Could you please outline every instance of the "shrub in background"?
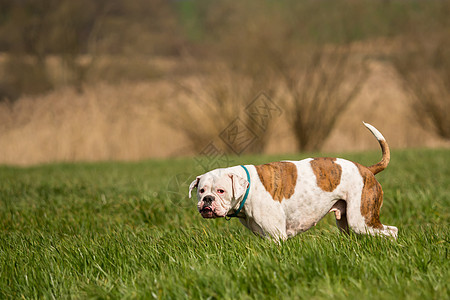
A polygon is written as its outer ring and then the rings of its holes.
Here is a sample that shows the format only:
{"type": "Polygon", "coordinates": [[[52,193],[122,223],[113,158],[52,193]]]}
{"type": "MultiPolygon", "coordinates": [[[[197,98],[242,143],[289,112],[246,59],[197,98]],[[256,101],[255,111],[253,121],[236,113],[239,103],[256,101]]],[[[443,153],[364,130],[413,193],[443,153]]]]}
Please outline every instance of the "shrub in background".
{"type": "MultiPolygon", "coordinates": [[[[395,53],[392,60],[395,67],[403,81],[406,90],[409,94],[412,111],[418,123],[422,125],[425,129],[430,130],[439,136],[446,139],[450,139],[450,118],[448,114],[450,111],[450,42],[448,38],[450,34],[450,30],[447,29],[440,32],[435,32],[424,37],[420,32],[415,32],[407,38],[403,45],[407,46],[400,52],[395,53]]],[[[447,12],[450,13],[450,4],[447,8],[447,12]]],[[[450,22],[446,28],[450,28],[450,22]]]]}

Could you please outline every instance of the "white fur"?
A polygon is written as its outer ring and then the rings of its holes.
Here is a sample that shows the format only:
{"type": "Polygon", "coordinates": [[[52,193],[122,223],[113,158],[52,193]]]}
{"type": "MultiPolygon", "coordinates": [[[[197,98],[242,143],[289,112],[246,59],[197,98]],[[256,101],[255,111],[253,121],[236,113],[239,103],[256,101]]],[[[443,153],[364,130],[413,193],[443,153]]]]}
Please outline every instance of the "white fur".
{"type": "Polygon", "coordinates": [[[370,124],[363,122],[363,123],[379,141],[385,141],[385,139],[384,137],[375,127],[370,124]]]}

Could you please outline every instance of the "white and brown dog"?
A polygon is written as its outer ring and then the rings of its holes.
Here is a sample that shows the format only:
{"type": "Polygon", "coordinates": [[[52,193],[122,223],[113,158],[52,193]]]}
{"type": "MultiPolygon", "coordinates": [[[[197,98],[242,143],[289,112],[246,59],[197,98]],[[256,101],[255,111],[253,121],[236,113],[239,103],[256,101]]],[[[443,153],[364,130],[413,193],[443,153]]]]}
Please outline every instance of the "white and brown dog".
{"type": "Polygon", "coordinates": [[[329,212],[334,212],[338,229],[347,232],[349,227],[355,232],[389,236],[397,238],[397,227],[384,225],[378,220],[383,198],[383,190],[374,175],[385,169],[390,161],[389,147],[382,134],[372,125],[363,123],[378,140],[382,150],[382,161],[369,167],[340,158],[310,158],[299,161],[284,161],[254,166],[250,165],[216,169],[199,176],[189,186],[189,198],[193,188],[197,188],[198,203],[197,207],[203,218],[211,218],[236,216],[248,228],[256,234],[275,239],[286,239],[305,231],[314,226],[329,212]]]}

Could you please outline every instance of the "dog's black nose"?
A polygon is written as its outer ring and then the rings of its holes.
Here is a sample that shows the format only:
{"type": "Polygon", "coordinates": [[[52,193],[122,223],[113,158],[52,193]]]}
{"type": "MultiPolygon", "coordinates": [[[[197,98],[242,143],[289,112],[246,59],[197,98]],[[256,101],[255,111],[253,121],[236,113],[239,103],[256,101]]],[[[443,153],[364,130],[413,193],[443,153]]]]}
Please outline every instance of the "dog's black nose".
{"type": "Polygon", "coordinates": [[[208,195],[203,198],[204,206],[210,206],[215,199],[214,196],[210,195],[208,195]]]}

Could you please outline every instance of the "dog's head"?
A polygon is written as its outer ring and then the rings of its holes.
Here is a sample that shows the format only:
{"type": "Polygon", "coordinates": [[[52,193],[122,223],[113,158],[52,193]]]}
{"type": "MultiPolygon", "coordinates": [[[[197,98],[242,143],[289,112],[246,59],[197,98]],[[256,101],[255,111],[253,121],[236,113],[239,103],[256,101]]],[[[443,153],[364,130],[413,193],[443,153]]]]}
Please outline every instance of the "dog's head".
{"type": "Polygon", "coordinates": [[[235,206],[244,195],[249,184],[247,180],[236,174],[232,173],[226,169],[217,169],[199,176],[190,184],[189,191],[189,198],[191,198],[191,193],[194,188],[197,188],[197,193],[198,201],[197,208],[203,218],[210,218],[225,217],[231,209],[235,206]]]}

